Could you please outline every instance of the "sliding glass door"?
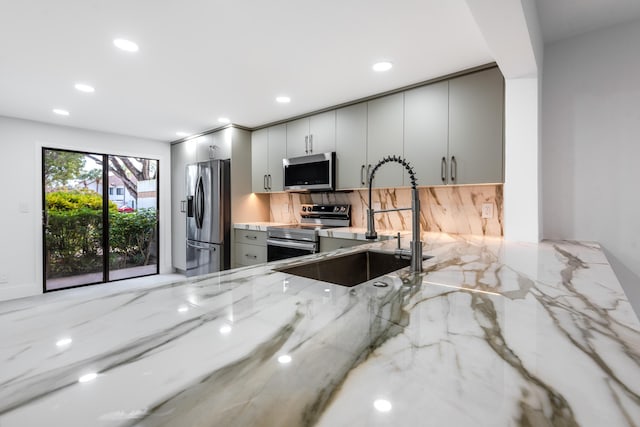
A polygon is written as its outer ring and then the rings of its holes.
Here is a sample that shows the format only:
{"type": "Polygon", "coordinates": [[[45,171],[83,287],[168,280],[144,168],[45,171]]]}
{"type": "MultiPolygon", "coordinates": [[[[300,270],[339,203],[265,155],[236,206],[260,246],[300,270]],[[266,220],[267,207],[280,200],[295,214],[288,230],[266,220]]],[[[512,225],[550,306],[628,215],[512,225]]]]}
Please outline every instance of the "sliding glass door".
{"type": "Polygon", "coordinates": [[[158,274],[158,201],[157,160],[43,148],[43,218],[44,292],[48,291],[153,274],[158,274]]]}

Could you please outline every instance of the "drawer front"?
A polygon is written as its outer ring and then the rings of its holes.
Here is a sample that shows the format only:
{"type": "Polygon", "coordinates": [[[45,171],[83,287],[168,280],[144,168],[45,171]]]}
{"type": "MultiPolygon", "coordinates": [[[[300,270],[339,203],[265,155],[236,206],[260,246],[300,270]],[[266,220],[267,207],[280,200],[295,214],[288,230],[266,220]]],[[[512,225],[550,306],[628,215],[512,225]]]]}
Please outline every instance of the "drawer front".
{"type": "Polygon", "coordinates": [[[267,258],[267,251],[266,246],[260,246],[248,244],[237,243],[235,246],[235,263],[239,265],[247,266],[266,262],[267,258]]]}
{"type": "Polygon", "coordinates": [[[248,244],[255,245],[266,246],[266,232],[262,231],[245,230],[235,229],[235,242],[243,244],[248,244]]]}

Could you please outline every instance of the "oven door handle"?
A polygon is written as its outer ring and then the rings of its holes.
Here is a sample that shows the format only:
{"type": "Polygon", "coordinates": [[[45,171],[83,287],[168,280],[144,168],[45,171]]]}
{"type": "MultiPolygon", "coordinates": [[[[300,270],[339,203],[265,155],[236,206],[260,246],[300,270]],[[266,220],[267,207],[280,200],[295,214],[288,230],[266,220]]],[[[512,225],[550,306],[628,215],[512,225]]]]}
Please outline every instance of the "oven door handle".
{"type": "Polygon", "coordinates": [[[273,246],[289,248],[305,250],[313,251],[314,254],[317,250],[316,243],[306,243],[294,241],[290,241],[275,239],[266,239],[267,246],[273,246]]]}

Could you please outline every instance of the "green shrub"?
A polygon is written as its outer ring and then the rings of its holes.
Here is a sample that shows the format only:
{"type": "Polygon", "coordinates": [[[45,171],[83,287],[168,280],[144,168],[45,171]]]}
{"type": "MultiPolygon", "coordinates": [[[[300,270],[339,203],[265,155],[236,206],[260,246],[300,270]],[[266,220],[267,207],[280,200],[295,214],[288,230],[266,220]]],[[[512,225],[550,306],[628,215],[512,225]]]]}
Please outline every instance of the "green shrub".
{"type": "Polygon", "coordinates": [[[149,264],[153,251],[156,234],[157,218],[156,211],[152,208],[148,208],[129,213],[111,212],[109,216],[110,224],[110,265],[114,268],[119,268],[149,264]]]}
{"type": "MultiPolygon", "coordinates": [[[[90,190],[48,192],[45,198],[47,212],[45,232],[48,254],[47,277],[51,278],[102,271],[104,252],[102,246],[103,225],[102,208],[102,195],[90,190]]],[[[156,235],[157,218],[155,209],[143,209],[130,213],[119,213],[115,203],[109,201],[110,263],[111,268],[122,268],[148,264],[153,254],[156,235]]]]}

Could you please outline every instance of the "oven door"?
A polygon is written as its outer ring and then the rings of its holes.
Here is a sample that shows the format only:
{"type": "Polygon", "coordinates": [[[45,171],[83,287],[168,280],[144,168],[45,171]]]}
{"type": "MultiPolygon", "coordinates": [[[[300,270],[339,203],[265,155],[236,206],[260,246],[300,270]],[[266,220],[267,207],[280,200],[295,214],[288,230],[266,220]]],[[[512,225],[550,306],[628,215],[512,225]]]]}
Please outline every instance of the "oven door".
{"type": "Polygon", "coordinates": [[[285,259],[312,254],[316,253],[318,248],[318,242],[307,242],[292,240],[272,238],[268,238],[266,242],[267,244],[267,261],[273,261],[285,259]]]}

